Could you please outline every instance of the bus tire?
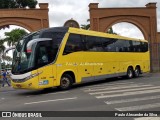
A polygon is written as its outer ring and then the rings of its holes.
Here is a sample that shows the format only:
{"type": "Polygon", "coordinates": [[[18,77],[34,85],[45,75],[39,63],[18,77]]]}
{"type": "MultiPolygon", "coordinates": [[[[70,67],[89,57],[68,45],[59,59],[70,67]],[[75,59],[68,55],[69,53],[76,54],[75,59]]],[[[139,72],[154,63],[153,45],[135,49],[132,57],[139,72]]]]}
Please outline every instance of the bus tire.
{"type": "Polygon", "coordinates": [[[73,83],[73,79],[69,74],[65,74],[63,75],[62,76],[60,82],[60,87],[59,85],[60,90],[66,90],[70,89],[73,83]]]}
{"type": "Polygon", "coordinates": [[[134,74],[133,69],[132,67],[128,67],[127,72],[127,78],[129,79],[133,78],[134,74]]]}
{"type": "Polygon", "coordinates": [[[138,67],[136,67],[134,71],[134,77],[139,77],[140,73],[140,68],[138,67]]]}

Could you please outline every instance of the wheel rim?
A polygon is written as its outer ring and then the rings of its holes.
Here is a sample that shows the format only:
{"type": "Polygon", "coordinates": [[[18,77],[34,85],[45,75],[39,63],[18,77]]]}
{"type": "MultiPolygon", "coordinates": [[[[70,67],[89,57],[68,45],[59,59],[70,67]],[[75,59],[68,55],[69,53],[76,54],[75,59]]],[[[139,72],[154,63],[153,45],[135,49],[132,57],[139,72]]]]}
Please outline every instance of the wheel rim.
{"type": "Polygon", "coordinates": [[[70,80],[66,77],[63,77],[61,80],[61,87],[64,88],[68,88],[70,84],[70,80]]]}
{"type": "Polygon", "coordinates": [[[139,76],[139,69],[135,69],[135,76],[139,76]]]}
{"type": "Polygon", "coordinates": [[[131,78],[132,78],[133,74],[132,70],[130,68],[128,71],[128,77],[131,78]]]}

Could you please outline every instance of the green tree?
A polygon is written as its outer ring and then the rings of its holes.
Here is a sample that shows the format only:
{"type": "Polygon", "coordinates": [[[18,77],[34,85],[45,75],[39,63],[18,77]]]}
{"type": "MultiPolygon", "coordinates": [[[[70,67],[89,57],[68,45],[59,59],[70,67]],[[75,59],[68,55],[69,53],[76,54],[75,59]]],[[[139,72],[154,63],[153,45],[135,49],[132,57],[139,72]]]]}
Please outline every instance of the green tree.
{"type": "Polygon", "coordinates": [[[1,67],[2,55],[5,49],[4,42],[5,41],[1,39],[0,42],[0,70],[1,72],[1,67]]]}
{"type": "Polygon", "coordinates": [[[14,8],[16,8],[16,4],[15,0],[0,0],[0,9],[14,8]]]}
{"type": "Polygon", "coordinates": [[[4,40],[1,39],[0,42],[0,55],[4,52],[5,48],[4,44],[4,40]]]}
{"type": "Polygon", "coordinates": [[[2,69],[5,69],[6,63],[4,62],[1,63],[2,69]]]}
{"type": "Polygon", "coordinates": [[[107,33],[112,34],[116,34],[116,35],[118,34],[114,32],[112,27],[110,27],[107,32],[107,33]]]}
{"type": "MultiPolygon", "coordinates": [[[[90,23],[88,24],[81,24],[81,29],[89,30],[90,28],[90,23]]],[[[87,22],[90,22],[90,19],[87,19],[87,22]]]]}
{"type": "Polygon", "coordinates": [[[19,8],[24,8],[28,7],[31,8],[35,8],[38,2],[36,1],[38,0],[16,0],[17,6],[19,8]]]}
{"type": "Polygon", "coordinates": [[[16,8],[26,8],[27,7],[31,8],[35,8],[38,2],[36,1],[38,0],[0,0],[0,9],[16,8]]]}
{"type": "Polygon", "coordinates": [[[5,34],[6,38],[4,40],[7,42],[8,46],[12,46],[15,45],[16,42],[19,42],[17,41],[23,37],[23,36],[27,34],[27,33],[25,30],[21,29],[17,28],[19,29],[13,29],[13,30],[9,32],[5,32],[5,34]]]}
{"type": "Polygon", "coordinates": [[[89,30],[90,28],[90,24],[85,24],[87,25],[83,24],[81,25],[81,29],[89,30]]]}

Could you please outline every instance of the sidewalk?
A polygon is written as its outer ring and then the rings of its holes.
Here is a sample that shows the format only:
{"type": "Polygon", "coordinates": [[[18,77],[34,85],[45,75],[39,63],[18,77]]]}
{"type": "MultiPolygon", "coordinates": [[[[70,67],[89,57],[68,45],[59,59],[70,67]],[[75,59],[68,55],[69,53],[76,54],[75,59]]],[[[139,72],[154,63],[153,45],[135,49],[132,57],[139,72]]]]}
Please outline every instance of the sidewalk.
{"type": "Polygon", "coordinates": [[[0,93],[3,92],[14,91],[15,89],[11,87],[9,87],[6,85],[5,87],[1,87],[1,83],[0,86],[0,93]]]}
{"type": "Polygon", "coordinates": [[[144,76],[151,77],[155,76],[153,77],[159,77],[160,76],[160,72],[157,72],[153,73],[145,73],[141,74],[144,76]]]}
{"type": "Polygon", "coordinates": [[[16,90],[14,89],[10,86],[10,88],[6,83],[4,87],[2,87],[2,80],[0,78],[0,92],[4,92],[16,90]]]}

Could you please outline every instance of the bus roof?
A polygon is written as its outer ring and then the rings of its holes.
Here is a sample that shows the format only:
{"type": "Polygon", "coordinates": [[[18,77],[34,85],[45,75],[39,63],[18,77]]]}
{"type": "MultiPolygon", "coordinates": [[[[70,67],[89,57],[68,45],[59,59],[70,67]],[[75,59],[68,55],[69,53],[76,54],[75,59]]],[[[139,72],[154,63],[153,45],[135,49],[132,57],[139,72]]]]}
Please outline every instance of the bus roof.
{"type": "Polygon", "coordinates": [[[66,32],[78,34],[88,35],[95,36],[103,37],[114,38],[126,40],[133,40],[138,41],[149,42],[146,40],[141,39],[131,38],[127,37],[113,34],[110,34],[102,32],[94,31],[90,30],[86,30],[77,28],[69,27],[50,27],[52,28],[48,28],[40,30],[40,32],[50,32],[48,31],[57,32],[66,32]]]}
{"type": "Polygon", "coordinates": [[[47,28],[39,30],[39,32],[51,32],[49,31],[56,32],[68,32],[69,28],[70,27],[50,27],[52,28],[47,28]]]}
{"type": "Polygon", "coordinates": [[[97,36],[104,37],[113,38],[117,38],[125,40],[133,40],[138,41],[149,42],[147,40],[132,38],[131,38],[123,36],[112,34],[111,34],[100,32],[89,30],[80,29],[76,28],[69,27],[69,31],[67,32],[74,33],[75,33],[87,35],[97,36]]]}

